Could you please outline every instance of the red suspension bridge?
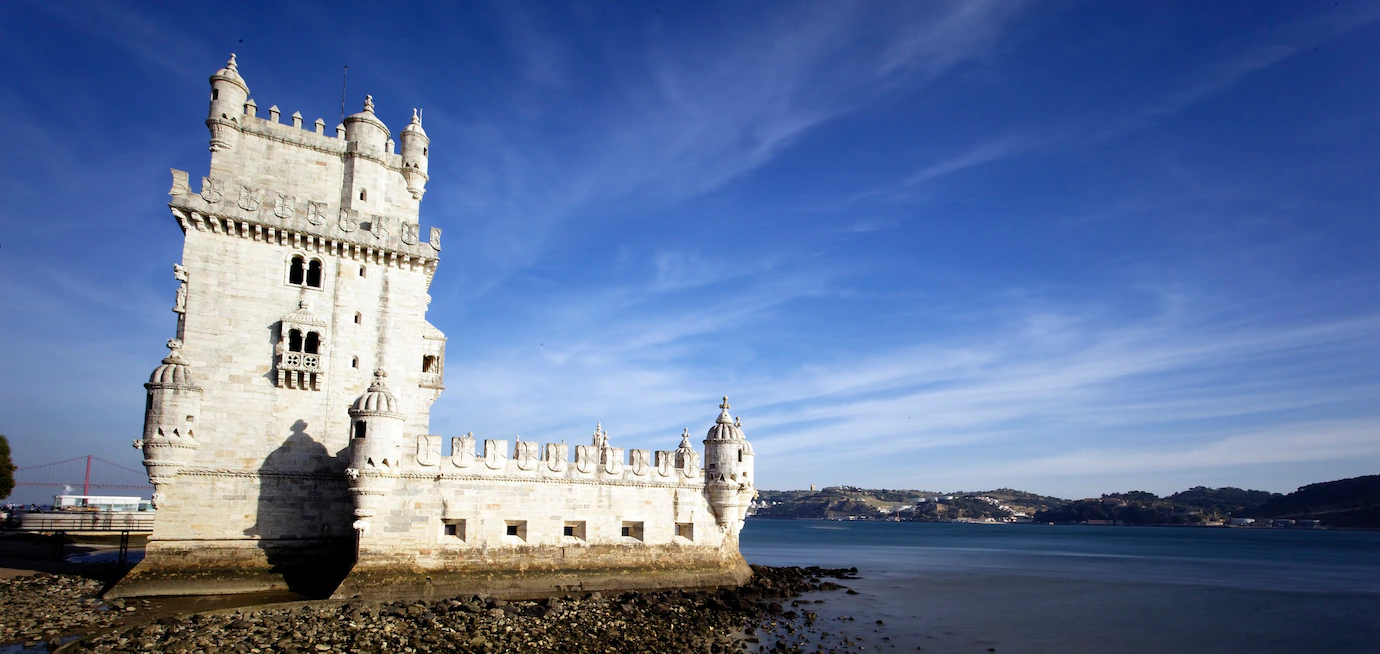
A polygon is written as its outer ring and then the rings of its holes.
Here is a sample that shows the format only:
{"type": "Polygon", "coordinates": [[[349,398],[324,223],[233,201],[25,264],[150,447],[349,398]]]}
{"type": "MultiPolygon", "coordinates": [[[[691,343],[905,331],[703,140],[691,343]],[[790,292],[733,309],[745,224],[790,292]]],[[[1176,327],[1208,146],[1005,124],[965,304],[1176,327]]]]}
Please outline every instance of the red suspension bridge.
{"type": "Polygon", "coordinates": [[[16,487],[82,488],[82,495],[90,495],[92,489],[104,490],[126,490],[153,491],[145,471],[122,466],[91,455],[46,464],[16,468],[14,474],[16,487]]]}

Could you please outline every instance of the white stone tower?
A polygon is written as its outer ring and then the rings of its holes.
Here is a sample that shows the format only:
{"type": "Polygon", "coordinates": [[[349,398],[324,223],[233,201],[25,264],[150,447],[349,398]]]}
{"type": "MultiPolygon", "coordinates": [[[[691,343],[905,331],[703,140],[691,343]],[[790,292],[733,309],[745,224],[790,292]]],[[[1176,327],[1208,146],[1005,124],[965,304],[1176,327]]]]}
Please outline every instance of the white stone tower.
{"type": "Polygon", "coordinates": [[[455,436],[445,454],[441,436],[429,433],[430,407],[444,388],[445,336],[426,320],[430,284],[439,262],[440,229],[420,239],[419,209],[428,179],[430,142],[417,109],[396,143],[368,95],[362,108],[326,135],[324,119],[305,127],[299,112],[285,125],[275,104],[262,119],[233,58],[210,79],[210,167],[194,192],[186,172],[174,170],[169,208],[185,236],[182,263],[174,265],[176,337],[146,386],[145,436],[140,440],[159,510],[144,558],[107,596],[232,593],[288,589],[311,596],[385,598],[480,593],[519,598],[581,590],[741,585],[752,573],[737,546],[745,511],[755,493],[752,449],[725,401],[705,443],[704,468],[686,430],[676,451],[614,447],[601,424],[589,445],[455,436]]]}
{"type": "MultiPolygon", "coordinates": [[[[430,407],[443,388],[445,336],[426,321],[429,286],[439,261],[440,229],[420,239],[419,209],[426,182],[430,145],[417,110],[402,135],[403,153],[398,153],[370,98],[329,135],[322,119],[304,126],[300,112],[284,122],[276,105],[262,118],[234,57],[211,77],[208,117],[211,163],[196,192],[184,172],[174,170],[169,208],[185,236],[182,262],[175,267],[177,327],[171,353],[147,384],[146,429],[141,443],[160,512],[143,562],[121,585],[118,594],[181,593],[175,580],[190,566],[205,570],[208,581],[225,571],[224,591],[275,588],[292,569],[330,569],[321,584],[339,583],[354,554],[353,517],[374,496],[345,477],[352,431],[363,424],[370,445],[401,450],[403,440],[428,433],[430,407]],[[387,388],[373,373],[388,370],[387,388]]],[[[398,455],[379,455],[376,462],[397,465],[398,455]]]]}

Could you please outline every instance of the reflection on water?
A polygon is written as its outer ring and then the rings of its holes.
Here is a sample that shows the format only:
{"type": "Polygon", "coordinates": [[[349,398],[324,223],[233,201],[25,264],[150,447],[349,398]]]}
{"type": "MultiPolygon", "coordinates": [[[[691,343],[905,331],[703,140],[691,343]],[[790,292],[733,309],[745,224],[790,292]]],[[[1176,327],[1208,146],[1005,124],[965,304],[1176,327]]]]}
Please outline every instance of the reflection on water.
{"type": "Polygon", "coordinates": [[[858,566],[863,579],[849,583],[859,595],[819,594],[828,601],[817,609],[823,622],[846,615],[857,619],[844,624],[864,630],[876,649],[939,651],[1022,651],[1207,652],[1372,651],[1380,630],[1373,617],[1380,608],[1380,533],[1225,529],[1080,527],[1036,525],[991,526],[954,524],[787,521],[752,520],[742,532],[742,550],[750,562],[774,565],[858,566]]]}

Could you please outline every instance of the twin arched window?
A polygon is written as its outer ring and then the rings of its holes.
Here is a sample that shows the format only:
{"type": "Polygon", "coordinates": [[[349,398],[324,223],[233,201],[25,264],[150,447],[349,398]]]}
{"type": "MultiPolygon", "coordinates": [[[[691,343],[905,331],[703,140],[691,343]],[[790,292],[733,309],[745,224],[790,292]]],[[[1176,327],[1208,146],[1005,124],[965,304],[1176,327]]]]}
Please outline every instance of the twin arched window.
{"type": "Polygon", "coordinates": [[[309,332],[303,338],[303,333],[297,329],[291,329],[288,334],[288,351],[310,354],[319,354],[320,344],[320,335],[316,332],[309,332]]]}
{"type": "Polygon", "coordinates": [[[322,287],[323,267],[322,261],[315,258],[308,260],[303,255],[294,255],[291,259],[288,274],[288,283],[294,285],[302,285],[318,289],[322,287]]]}

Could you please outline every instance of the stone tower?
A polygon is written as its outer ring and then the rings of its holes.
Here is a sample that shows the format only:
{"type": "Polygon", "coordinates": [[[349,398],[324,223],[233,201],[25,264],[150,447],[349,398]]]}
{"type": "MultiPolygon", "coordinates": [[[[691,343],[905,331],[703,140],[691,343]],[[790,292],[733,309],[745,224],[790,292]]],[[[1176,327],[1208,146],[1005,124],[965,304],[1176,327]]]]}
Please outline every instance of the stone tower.
{"type": "Polygon", "coordinates": [[[443,455],[442,436],[428,433],[430,408],[443,389],[446,338],[425,317],[441,247],[439,228],[420,239],[419,209],[428,179],[430,142],[417,109],[399,136],[400,152],[370,97],[328,135],[323,119],[305,127],[298,112],[285,124],[276,105],[262,118],[233,57],[210,79],[210,168],[195,192],[183,171],[174,170],[169,208],[185,236],[182,263],[175,265],[177,330],[168,355],[146,383],[146,417],[142,448],[159,510],[144,559],[107,596],[232,593],[287,589],[318,597],[410,597],[481,592],[512,597],[589,590],[737,585],[752,575],[737,546],[745,511],[754,494],[754,454],[726,401],[705,442],[704,468],[686,429],[676,451],[614,448],[601,424],[589,445],[457,436],[443,455]]]}
{"type": "Polygon", "coordinates": [[[210,78],[209,117],[211,162],[198,190],[191,190],[186,173],[174,170],[170,209],[185,235],[176,304],[177,324],[171,353],[147,384],[146,425],[141,446],[155,488],[158,517],[145,560],[118,589],[124,594],[172,592],[188,561],[206,570],[262,570],[264,575],[234,575],[224,583],[250,590],[273,584],[270,578],[305,562],[318,573],[327,560],[330,575],[343,575],[353,556],[353,499],[344,474],[355,413],[362,411],[399,446],[406,435],[427,434],[430,407],[443,388],[445,336],[425,320],[429,286],[439,259],[440,229],[420,239],[419,208],[427,180],[429,142],[416,109],[403,133],[400,154],[369,96],[360,110],[328,133],[322,119],[305,126],[298,112],[284,122],[276,105],[262,118],[234,57],[210,78]],[[352,406],[387,371],[391,413],[371,404],[352,406]]]}

